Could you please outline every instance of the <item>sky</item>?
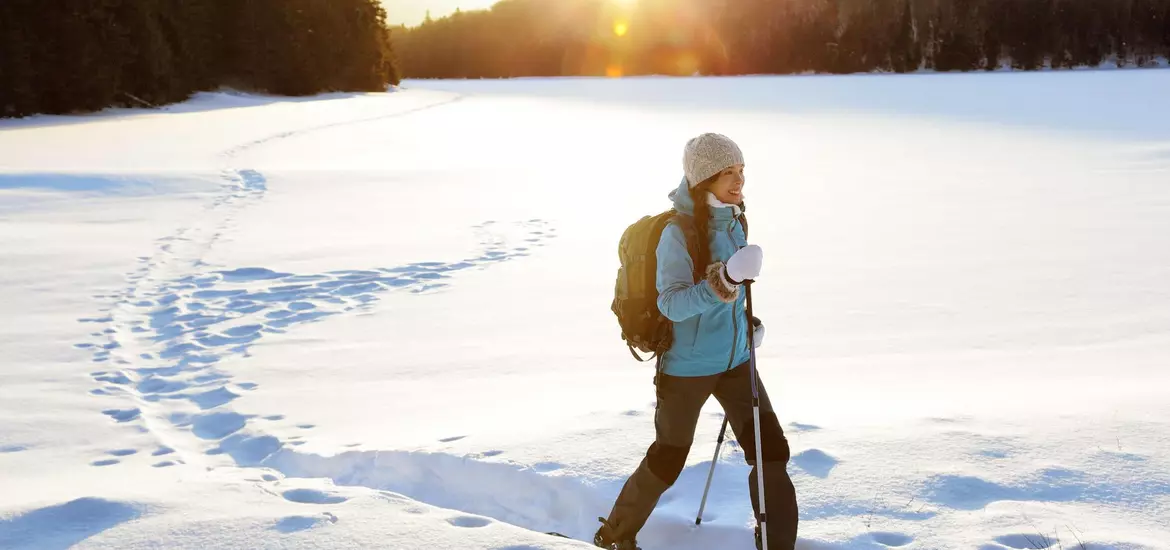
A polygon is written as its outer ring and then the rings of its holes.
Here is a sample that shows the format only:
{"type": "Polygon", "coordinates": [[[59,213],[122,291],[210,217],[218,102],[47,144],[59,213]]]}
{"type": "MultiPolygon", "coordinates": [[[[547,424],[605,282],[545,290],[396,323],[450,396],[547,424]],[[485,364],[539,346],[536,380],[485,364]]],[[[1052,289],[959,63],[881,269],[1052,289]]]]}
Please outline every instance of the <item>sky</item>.
{"type": "Polygon", "coordinates": [[[387,11],[388,21],[391,25],[404,24],[411,26],[421,23],[425,16],[426,10],[430,10],[433,17],[439,17],[454,12],[456,8],[467,10],[485,8],[493,4],[495,0],[381,0],[387,11]]]}

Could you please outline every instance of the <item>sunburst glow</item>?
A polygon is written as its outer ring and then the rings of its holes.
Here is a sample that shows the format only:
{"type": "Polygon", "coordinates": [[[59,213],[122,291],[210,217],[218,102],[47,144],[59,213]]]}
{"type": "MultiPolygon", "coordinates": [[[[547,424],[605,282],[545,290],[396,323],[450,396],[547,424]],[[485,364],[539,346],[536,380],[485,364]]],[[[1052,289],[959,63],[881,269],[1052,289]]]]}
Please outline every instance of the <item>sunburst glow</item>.
{"type": "Polygon", "coordinates": [[[619,20],[614,23],[613,31],[616,36],[621,37],[625,36],[629,30],[627,21],[619,20]]]}

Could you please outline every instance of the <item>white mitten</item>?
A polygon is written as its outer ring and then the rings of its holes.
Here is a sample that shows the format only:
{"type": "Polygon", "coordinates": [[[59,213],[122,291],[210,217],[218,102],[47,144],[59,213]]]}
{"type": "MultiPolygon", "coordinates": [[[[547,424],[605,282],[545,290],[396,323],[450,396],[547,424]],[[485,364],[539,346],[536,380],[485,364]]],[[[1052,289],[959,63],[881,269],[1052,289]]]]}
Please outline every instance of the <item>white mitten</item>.
{"type": "Polygon", "coordinates": [[[749,279],[754,279],[759,276],[762,266],[762,249],[757,245],[752,244],[739,250],[728,259],[725,266],[726,276],[732,284],[738,285],[749,279]]]}
{"type": "Polygon", "coordinates": [[[758,348],[761,346],[765,336],[765,328],[762,324],[758,324],[755,328],[753,332],[753,347],[758,348]]]}

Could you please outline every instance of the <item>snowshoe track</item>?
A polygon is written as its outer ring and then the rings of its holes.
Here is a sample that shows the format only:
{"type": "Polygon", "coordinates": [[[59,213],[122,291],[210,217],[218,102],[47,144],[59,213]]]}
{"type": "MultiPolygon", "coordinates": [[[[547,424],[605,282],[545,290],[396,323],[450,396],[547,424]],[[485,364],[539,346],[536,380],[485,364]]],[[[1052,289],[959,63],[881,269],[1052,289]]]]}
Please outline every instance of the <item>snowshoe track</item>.
{"type": "MultiPolygon", "coordinates": [[[[476,229],[484,232],[479,251],[457,262],[419,262],[398,266],[304,274],[286,273],[256,266],[226,270],[208,270],[196,260],[160,261],[133,282],[109,317],[86,320],[109,327],[97,333],[105,341],[80,343],[76,346],[92,350],[93,360],[104,368],[90,374],[101,386],[93,391],[94,395],[128,397],[134,406],[113,407],[103,411],[115,422],[141,424],[162,434],[173,430],[157,428],[158,421],[217,446],[197,451],[203,454],[227,454],[241,463],[252,463],[285,445],[269,436],[243,434],[252,418],[230,411],[229,403],[258,385],[246,381],[236,382],[232,373],[216,368],[227,356],[245,356],[254,343],[333,316],[369,312],[386,292],[429,293],[445,288],[457,273],[527,256],[555,235],[555,230],[539,219],[512,224],[494,224],[476,229]],[[158,279],[159,267],[172,264],[186,265],[197,271],[171,279],[158,279]]],[[[185,447],[165,439],[163,443],[175,448],[185,447]]]]}
{"type": "MultiPolygon", "coordinates": [[[[556,236],[556,229],[540,218],[513,223],[489,221],[471,228],[480,244],[470,256],[456,262],[423,262],[316,273],[291,273],[255,266],[220,268],[206,264],[203,258],[230,229],[240,211],[263,199],[268,189],[267,177],[255,170],[231,166],[239,155],[255,147],[308,132],[413,113],[462,99],[458,97],[450,101],[394,114],[279,133],[223,152],[223,193],[209,202],[193,223],[157,240],[153,254],[139,258],[140,267],[126,276],[126,286],[115,294],[95,296],[107,302],[98,315],[78,320],[96,326],[91,339],[73,345],[88,351],[98,368],[89,374],[98,385],[90,394],[114,402],[102,411],[112,421],[158,437],[158,448],[116,450],[92,461],[94,467],[117,467],[122,458],[137,454],[154,457],[151,466],[161,468],[195,463],[205,467],[269,465],[272,461],[286,465],[285,475],[316,478],[318,471],[298,465],[318,463],[291,450],[302,442],[299,435],[282,440],[264,433],[263,423],[284,419],[284,415],[244,415],[231,409],[232,402],[258,384],[235,380],[234,374],[217,367],[228,356],[248,356],[249,348],[263,339],[277,337],[299,326],[336,316],[369,312],[388,292],[431,293],[447,287],[459,272],[484,268],[527,256],[556,236]]],[[[300,489],[279,493],[287,500],[308,504],[333,504],[345,498],[314,490],[300,489]]],[[[461,516],[451,520],[455,527],[474,528],[487,525],[488,520],[461,516]]],[[[276,527],[290,532],[313,522],[294,517],[276,527]]],[[[378,453],[355,455],[370,463],[376,467],[378,453]]],[[[454,469],[463,460],[450,457],[440,463],[454,469]]],[[[406,465],[412,454],[389,454],[400,458],[395,464],[406,465]]],[[[281,478],[265,473],[262,482],[276,482],[281,478]]],[[[381,471],[381,477],[395,477],[392,471],[381,471]]]]}
{"type": "MultiPolygon", "coordinates": [[[[235,382],[233,374],[216,368],[227,356],[247,356],[249,348],[259,341],[332,316],[369,312],[386,292],[426,293],[441,290],[461,271],[479,269],[526,256],[557,235],[547,222],[537,219],[515,223],[487,222],[471,228],[480,238],[477,251],[457,262],[418,262],[401,265],[301,274],[280,272],[262,267],[212,268],[202,259],[230,229],[239,213],[265,197],[268,180],[260,171],[235,166],[239,156],[254,148],[310,132],[407,115],[461,101],[462,95],[413,109],[282,132],[236,146],[221,153],[222,193],[210,201],[193,223],[157,240],[152,255],[139,257],[139,268],[126,275],[126,286],[116,293],[94,296],[104,302],[97,315],[78,320],[95,326],[88,339],[73,346],[89,351],[97,368],[89,374],[98,385],[90,394],[111,402],[102,412],[114,422],[157,435],[168,459],[155,465],[163,467],[225,454],[240,464],[254,463],[287,444],[253,430],[254,421],[283,418],[283,414],[254,418],[231,411],[231,402],[258,385],[245,381],[235,382]]],[[[118,460],[100,456],[93,464],[104,466],[116,465],[118,460]]]]}

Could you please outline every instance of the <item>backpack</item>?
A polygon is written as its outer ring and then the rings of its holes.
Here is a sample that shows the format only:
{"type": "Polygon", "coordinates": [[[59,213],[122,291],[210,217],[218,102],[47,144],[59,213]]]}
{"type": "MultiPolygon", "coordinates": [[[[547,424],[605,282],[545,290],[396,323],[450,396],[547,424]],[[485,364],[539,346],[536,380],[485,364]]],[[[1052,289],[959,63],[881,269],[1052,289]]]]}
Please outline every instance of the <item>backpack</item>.
{"type": "MultiPolygon", "coordinates": [[[[652,216],[644,216],[626,228],[619,241],[618,250],[620,265],[617,273],[611,310],[617,317],[621,330],[621,335],[634,358],[643,363],[656,356],[660,358],[673,344],[672,324],[660,311],[657,304],[658,292],[656,286],[657,258],[656,251],[662,232],[672,220],[683,229],[692,261],[697,255],[695,245],[697,238],[692,218],[675,210],[671,209],[652,216]],[[638,351],[652,354],[650,358],[644,359],[638,355],[638,351]]],[[[693,261],[696,269],[695,282],[701,281],[698,263],[693,261]]]]}
{"type": "MultiPolygon", "coordinates": [[[[621,330],[621,336],[634,358],[643,363],[656,356],[659,360],[673,344],[673,325],[660,311],[657,304],[658,294],[656,283],[657,263],[656,251],[664,228],[672,221],[682,229],[694,269],[693,278],[695,285],[704,279],[705,267],[696,262],[698,235],[691,216],[671,209],[652,216],[644,216],[626,228],[619,241],[618,252],[620,264],[617,274],[611,310],[617,317],[621,330]],[[638,351],[653,354],[645,360],[638,355],[638,351]]],[[[746,215],[738,217],[746,237],[748,229],[746,215]]]]}

